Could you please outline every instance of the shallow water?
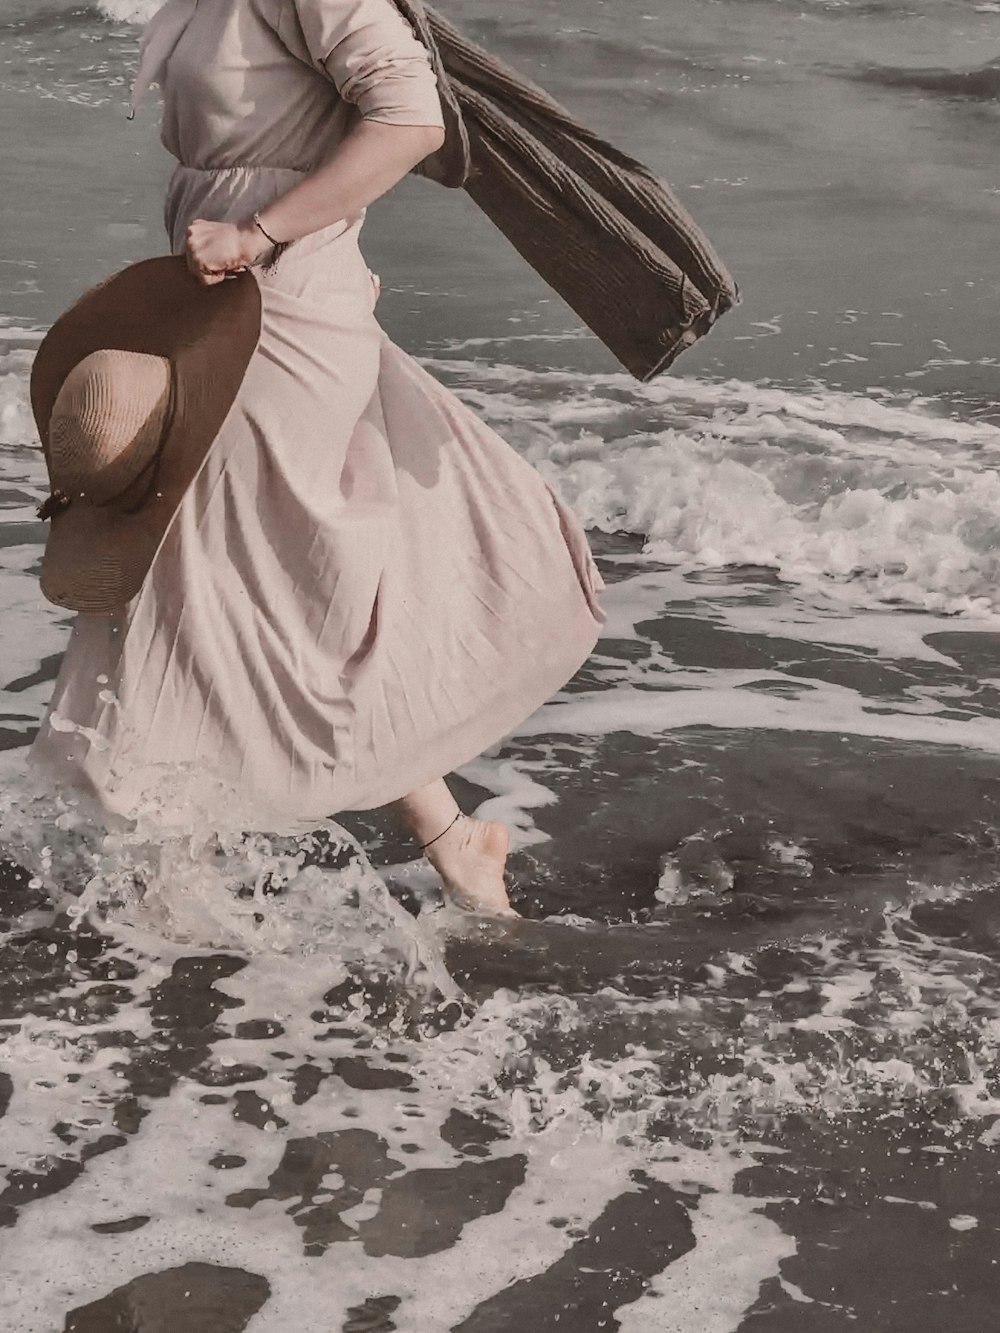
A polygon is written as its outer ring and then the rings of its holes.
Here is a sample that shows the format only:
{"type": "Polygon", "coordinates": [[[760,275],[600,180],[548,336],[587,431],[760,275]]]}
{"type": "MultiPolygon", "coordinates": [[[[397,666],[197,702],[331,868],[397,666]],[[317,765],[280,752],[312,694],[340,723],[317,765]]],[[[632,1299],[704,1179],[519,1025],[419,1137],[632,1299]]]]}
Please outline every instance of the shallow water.
{"type": "Polygon", "coordinates": [[[1000,600],[996,587],[1000,428],[993,343],[998,5],[954,0],[681,2],[651,14],[634,1],[517,7],[500,22],[478,1],[441,7],[554,91],[596,127],[667,174],[736,272],[745,301],[668,375],[645,387],[624,376],[463,198],[412,180],[370,211],[366,252],[382,276],[384,325],[526,454],[586,521],[608,585],[606,631],[592,659],[559,696],[454,780],[468,803],[514,827],[514,927],[442,912],[432,874],[381,814],[344,816],[299,844],[209,823],[169,842],[151,827],[103,840],[65,800],[28,789],[22,755],[46,704],[70,622],[37,592],[44,479],[26,395],[33,346],[69,298],[123,261],[162,250],[158,199],[167,168],[151,109],[130,126],[123,109],[141,4],[119,0],[91,9],[2,0],[0,77],[3,248],[0,254],[0,829],[9,857],[0,880],[0,1218],[11,1330],[104,1332],[127,1305],[136,1329],[273,1330],[673,1330],[677,1333],[993,1330],[997,1294],[1000,995],[1000,600]]]}

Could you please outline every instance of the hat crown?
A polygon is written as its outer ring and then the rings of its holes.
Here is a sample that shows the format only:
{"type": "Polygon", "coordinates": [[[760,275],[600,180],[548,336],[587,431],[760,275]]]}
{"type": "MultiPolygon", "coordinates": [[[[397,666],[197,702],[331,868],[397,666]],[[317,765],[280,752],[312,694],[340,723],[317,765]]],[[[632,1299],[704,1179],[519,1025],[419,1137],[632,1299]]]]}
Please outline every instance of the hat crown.
{"type": "Polygon", "coordinates": [[[170,361],[165,357],[115,349],[101,349],[83,358],[67,375],[54,402],[50,421],[48,460],[52,485],[68,493],[76,501],[107,504],[123,493],[153,461],[161,445],[170,407],[172,372],[170,361]]]}
{"type": "Polygon", "coordinates": [[[235,402],[262,335],[262,289],[249,271],[208,287],[198,282],[180,255],[152,257],[127,266],[90,288],[59,317],[40,342],[31,369],[31,406],[44,445],[51,492],[39,509],[41,519],[50,519],[41,570],[41,592],[56,605],[91,614],[116,615],[138,594],[181,502],[213,447],[228,447],[218,438],[235,402]]]}

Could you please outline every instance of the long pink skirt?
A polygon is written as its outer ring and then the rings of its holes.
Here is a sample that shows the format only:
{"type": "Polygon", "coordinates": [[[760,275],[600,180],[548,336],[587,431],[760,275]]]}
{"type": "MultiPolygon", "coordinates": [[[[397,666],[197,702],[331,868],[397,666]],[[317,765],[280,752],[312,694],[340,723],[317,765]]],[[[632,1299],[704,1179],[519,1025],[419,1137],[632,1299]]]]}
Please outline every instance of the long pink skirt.
{"type": "Polygon", "coordinates": [[[580,525],[536,471],[455,396],[388,339],[374,316],[377,290],[359,249],[359,222],[321,230],[285,252],[274,276],[262,276],[263,334],[233,409],[173,519],[140,593],[114,618],[78,615],[45,719],[28,757],[36,771],[79,790],[86,802],[126,819],[154,807],[168,816],[219,797],[245,827],[298,830],[340,811],[378,807],[458,767],[497,741],[564,685],[591,652],[603,620],[597,597],[603,585],[580,525]]]}

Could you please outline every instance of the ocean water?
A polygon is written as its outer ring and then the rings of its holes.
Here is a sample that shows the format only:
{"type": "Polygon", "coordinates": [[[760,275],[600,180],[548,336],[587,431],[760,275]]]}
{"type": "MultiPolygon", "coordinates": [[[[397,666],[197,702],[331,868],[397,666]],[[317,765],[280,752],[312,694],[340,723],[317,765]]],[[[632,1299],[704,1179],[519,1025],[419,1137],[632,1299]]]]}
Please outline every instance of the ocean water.
{"type": "Polygon", "coordinates": [[[70,621],[38,592],[45,477],[27,399],[32,353],[48,324],[83,287],[129,260],[164,251],[159,202],[170,161],[157,143],[155,101],[131,124],[124,111],[144,0],[66,7],[53,0],[0,1],[0,842],[0,1218],[6,1331],[257,1331],[623,1333],[984,1333],[997,1327],[1000,1001],[1000,513],[996,237],[1000,4],[962,0],[696,0],[495,6],[450,0],[440,8],[670,180],[735,272],[745,300],[667,375],[644,387],[623,373],[463,196],[411,179],[370,210],[365,233],[386,329],[521,450],[584,518],[608,585],[604,637],[567,689],[453,780],[468,806],[512,825],[515,926],[443,911],[430,868],[381,814],[342,816],[300,842],[193,825],[184,839],[163,840],[154,824],[102,838],[60,797],[28,787],[22,757],[46,705],[70,621]]]}

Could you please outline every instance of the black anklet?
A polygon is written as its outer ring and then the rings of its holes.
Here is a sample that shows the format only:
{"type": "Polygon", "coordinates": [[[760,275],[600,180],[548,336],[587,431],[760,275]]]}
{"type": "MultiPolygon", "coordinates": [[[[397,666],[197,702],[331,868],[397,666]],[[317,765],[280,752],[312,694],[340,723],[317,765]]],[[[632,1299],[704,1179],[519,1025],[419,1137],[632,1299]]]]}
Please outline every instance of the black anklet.
{"type": "Polygon", "coordinates": [[[451,829],[461,816],[463,812],[460,810],[446,828],[442,832],[426,843],[420,846],[420,851],[424,850],[435,842],[451,829]]]}

